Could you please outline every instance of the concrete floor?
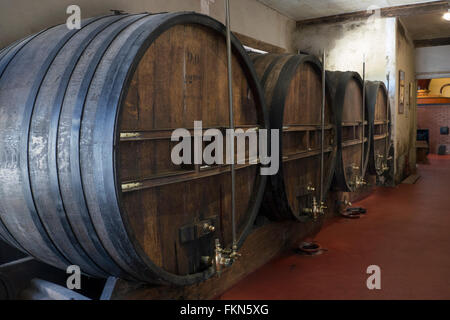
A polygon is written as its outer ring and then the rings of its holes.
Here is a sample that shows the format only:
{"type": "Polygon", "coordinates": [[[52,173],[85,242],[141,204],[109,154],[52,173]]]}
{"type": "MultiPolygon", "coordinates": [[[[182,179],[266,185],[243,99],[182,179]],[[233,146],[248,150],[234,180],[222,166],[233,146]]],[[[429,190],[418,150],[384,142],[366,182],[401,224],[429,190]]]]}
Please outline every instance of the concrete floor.
{"type": "Polygon", "coordinates": [[[221,299],[286,299],[290,300],[303,299],[450,299],[450,156],[436,156],[430,155],[430,164],[419,166],[418,173],[422,176],[415,185],[402,184],[395,188],[378,188],[371,196],[357,204],[368,209],[368,214],[357,220],[337,219],[322,230],[315,239],[328,251],[322,255],[313,257],[287,254],[275,259],[240,282],[221,296],[221,299]],[[378,265],[381,269],[381,290],[368,290],[366,283],[369,276],[366,271],[369,265],[378,265]]]}

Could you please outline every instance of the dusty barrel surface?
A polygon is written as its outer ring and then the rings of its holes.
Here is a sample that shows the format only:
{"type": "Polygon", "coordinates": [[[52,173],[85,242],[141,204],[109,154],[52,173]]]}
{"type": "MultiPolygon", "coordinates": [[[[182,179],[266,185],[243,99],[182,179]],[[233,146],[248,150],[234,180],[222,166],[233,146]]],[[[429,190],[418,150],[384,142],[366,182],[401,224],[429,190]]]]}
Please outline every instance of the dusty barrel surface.
{"type": "Polygon", "coordinates": [[[282,55],[268,54],[252,56],[256,71],[262,83],[269,111],[270,122],[271,128],[280,130],[279,144],[280,148],[280,169],[277,175],[269,177],[263,205],[263,212],[271,218],[278,220],[286,218],[304,220],[309,218],[304,209],[310,209],[315,198],[317,202],[325,201],[333,176],[336,153],[335,124],[335,116],[331,108],[330,95],[326,90],[325,108],[324,145],[323,199],[320,199],[321,178],[322,130],[322,65],[317,58],[307,55],[282,55]]]}
{"type": "Polygon", "coordinates": [[[337,155],[335,173],[333,181],[333,189],[338,191],[349,192],[353,192],[363,185],[362,180],[365,176],[367,169],[370,151],[370,144],[372,131],[369,122],[369,111],[366,104],[363,112],[363,82],[359,74],[355,72],[337,72],[327,72],[332,87],[333,107],[337,121],[337,155]]]}
{"type": "Polygon", "coordinates": [[[369,111],[369,117],[371,130],[373,134],[371,135],[370,152],[368,166],[368,172],[373,175],[381,176],[389,170],[391,163],[389,156],[391,145],[391,114],[387,90],[385,84],[379,81],[366,81],[366,101],[369,111]]]}
{"type": "MultiPolygon", "coordinates": [[[[202,264],[205,256],[213,256],[215,238],[219,239],[224,247],[229,246],[232,238],[230,165],[175,165],[171,160],[171,151],[176,142],[171,142],[171,132],[177,128],[185,128],[191,133],[195,120],[203,120],[203,129],[230,127],[229,117],[225,26],[209,17],[193,13],[105,15],[83,21],[81,30],[68,30],[65,25],[56,26],[18,42],[0,53],[0,237],[11,244],[41,261],[63,269],[70,265],[79,265],[84,273],[98,277],[116,276],[138,281],[184,285],[202,281],[214,273],[209,264],[202,264]]],[[[233,55],[234,121],[237,128],[266,127],[266,117],[262,92],[251,62],[239,41],[232,36],[233,55]]],[[[238,240],[241,245],[253,224],[261,203],[266,179],[260,176],[258,164],[237,165],[236,176],[236,223],[238,240]]]]}

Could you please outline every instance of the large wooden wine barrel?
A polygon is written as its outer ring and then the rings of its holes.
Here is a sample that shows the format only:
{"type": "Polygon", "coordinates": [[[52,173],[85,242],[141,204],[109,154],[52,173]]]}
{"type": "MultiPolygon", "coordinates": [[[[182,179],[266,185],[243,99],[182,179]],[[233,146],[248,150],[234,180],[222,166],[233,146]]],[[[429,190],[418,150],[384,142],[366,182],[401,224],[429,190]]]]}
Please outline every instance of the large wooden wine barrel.
{"type": "MultiPolygon", "coordinates": [[[[56,26],[19,42],[2,52],[0,64],[0,235],[4,240],[41,261],[63,269],[70,265],[78,265],[84,273],[98,277],[116,276],[138,281],[182,285],[198,282],[212,275],[214,269],[201,263],[214,255],[214,240],[219,238],[223,247],[230,247],[232,239],[230,166],[176,165],[171,161],[172,131],[177,128],[193,129],[195,120],[203,120],[203,130],[210,128],[226,129],[230,126],[229,117],[225,26],[206,16],[193,13],[144,14],[106,16],[84,20],[80,30],[68,30],[65,24],[56,26]]],[[[267,127],[263,95],[251,62],[239,41],[232,36],[233,56],[234,120],[236,128],[267,127]]],[[[236,217],[237,239],[241,245],[252,226],[259,209],[265,186],[265,178],[259,175],[259,164],[245,164],[236,167],[236,217]]]]}
{"type": "Polygon", "coordinates": [[[368,172],[373,175],[381,176],[389,170],[389,165],[392,165],[389,156],[391,144],[391,114],[387,90],[385,84],[379,81],[366,81],[366,101],[369,112],[370,127],[373,134],[371,136],[370,151],[368,167],[368,172]]]}
{"type": "Polygon", "coordinates": [[[278,220],[283,219],[297,219],[303,221],[309,219],[304,210],[312,207],[313,196],[317,202],[325,201],[333,176],[336,152],[335,125],[335,118],[331,108],[329,91],[326,91],[324,138],[324,146],[323,199],[320,199],[321,180],[322,128],[322,65],[318,59],[313,56],[305,55],[284,55],[268,54],[252,56],[256,71],[261,80],[269,110],[271,128],[280,130],[279,142],[280,150],[280,168],[277,174],[268,179],[267,189],[263,204],[263,211],[270,218],[278,220]]]}
{"type": "Polygon", "coordinates": [[[333,95],[333,107],[337,120],[337,157],[335,173],[333,181],[333,189],[337,191],[348,192],[354,192],[360,187],[366,174],[369,155],[370,153],[371,129],[369,123],[369,112],[367,105],[363,104],[363,81],[358,73],[354,72],[327,72],[332,87],[333,95]],[[363,113],[363,105],[365,105],[365,109],[363,113]]]}

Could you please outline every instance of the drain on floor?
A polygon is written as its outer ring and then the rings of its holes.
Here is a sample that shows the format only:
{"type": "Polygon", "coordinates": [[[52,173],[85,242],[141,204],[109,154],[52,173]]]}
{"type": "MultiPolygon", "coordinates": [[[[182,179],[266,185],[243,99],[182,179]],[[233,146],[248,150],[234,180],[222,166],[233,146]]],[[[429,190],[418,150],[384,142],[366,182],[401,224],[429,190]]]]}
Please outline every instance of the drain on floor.
{"type": "Polygon", "coordinates": [[[363,215],[367,213],[367,210],[363,208],[359,207],[351,207],[353,208],[348,208],[343,212],[341,214],[342,217],[350,219],[358,219],[363,215]]]}
{"type": "Polygon", "coordinates": [[[420,175],[416,174],[415,174],[408,176],[404,181],[403,179],[402,184],[414,184],[420,179],[420,175]]]}
{"type": "Polygon", "coordinates": [[[314,242],[302,242],[299,246],[295,251],[297,254],[302,255],[313,256],[320,255],[326,251],[326,249],[322,248],[318,243],[314,242]]]}

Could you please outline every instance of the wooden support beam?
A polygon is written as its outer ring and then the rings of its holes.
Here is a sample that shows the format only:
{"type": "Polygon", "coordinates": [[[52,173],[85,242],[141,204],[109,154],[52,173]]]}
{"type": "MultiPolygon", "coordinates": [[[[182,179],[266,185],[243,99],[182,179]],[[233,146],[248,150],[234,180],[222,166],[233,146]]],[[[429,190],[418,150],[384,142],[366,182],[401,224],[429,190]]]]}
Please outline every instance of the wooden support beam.
{"type": "Polygon", "coordinates": [[[448,37],[444,38],[427,39],[421,40],[414,40],[414,44],[416,48],[423,47],[441,46],[450,45],[450,37],[448,37]]]}
{"type": "Polygon", "coordinates": [[[236,32],[232,32],[240,41],[243,45],[271,53],[280,54],[287,53],[287,50],[283,48],[270,44],[267,43],[253,38],[236,32]]]}
{"type": "MultiPolygon", "coordinates": [[[[449,9],[449,5],[448,1],[436,1],[432,2],[391,7],[381,8],[381,17],[396,17],[413,16],[434,13],[443,13],[449,9]]],[[[362,11],[342,14],[318,18],[297,21],[297,26],[303,26],[319,24],[335,23],[347,21],[359,20],[369,18],[374,12],[362,11]]]]}
{"type": "MultiPolygon", "coordinates": [[[[352,139],[354,140],[350,140],[344,141],[342,142],[342,146],[345,147],[353,146],[355,145],[362,144],[362,140],[360,139],[352,139]]],[[[366,142],[369,140],[366,138],[364,138],[364,142],[366,142]]]]}

